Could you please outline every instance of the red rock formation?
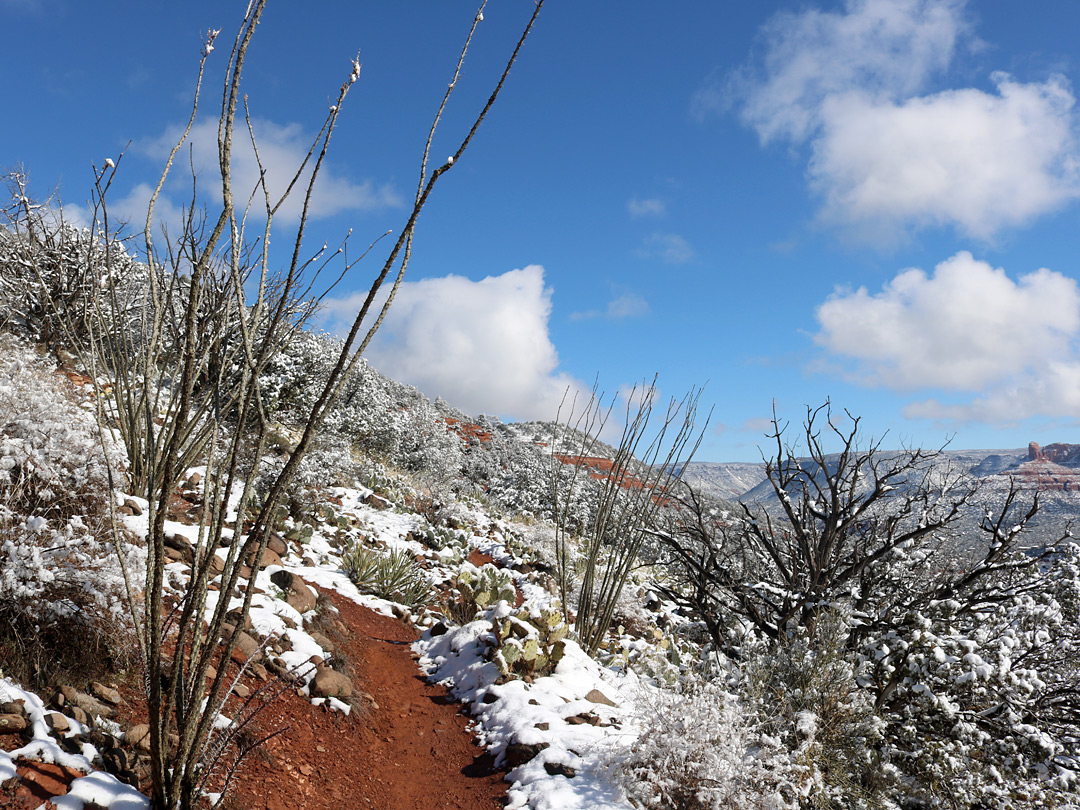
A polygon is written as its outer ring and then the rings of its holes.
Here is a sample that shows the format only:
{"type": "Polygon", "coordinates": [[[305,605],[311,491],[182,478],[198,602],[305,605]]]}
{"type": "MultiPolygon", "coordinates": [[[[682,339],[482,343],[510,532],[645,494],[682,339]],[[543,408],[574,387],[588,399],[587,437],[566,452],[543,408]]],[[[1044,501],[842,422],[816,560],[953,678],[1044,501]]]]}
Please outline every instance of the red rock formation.
{"type": "Polygon", "coordinates": [[[1037,461],[1050,462],[1056,464],[1075,464],[1080,463],[1080,444],[1055,443],[1042,447],[1036,442],[1029,442],[1028,453],[1028,461],[1037,461]]]}
{"type": "Polygon", "coordinates": [[[483,430],[478,424],[466,422],[450,417],[441,420],[447,425],[447,429],[458,434],[467,445],[474,439],[482,444],[488,444],[492,439],[492,433],[483,430]]]}

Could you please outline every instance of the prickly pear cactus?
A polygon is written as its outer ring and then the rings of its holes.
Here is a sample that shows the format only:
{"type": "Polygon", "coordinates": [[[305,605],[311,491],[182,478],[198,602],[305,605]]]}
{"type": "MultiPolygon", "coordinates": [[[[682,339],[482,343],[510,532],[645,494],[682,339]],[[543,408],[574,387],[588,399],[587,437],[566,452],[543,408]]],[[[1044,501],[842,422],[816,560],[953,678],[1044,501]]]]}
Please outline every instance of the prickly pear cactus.
{"type": "Polygon", "coordinates": [[[540,677],[551,673],[565,654],[565,644],[568,628],[562,613],[556,609],[545,609],[537,616],[532,616],[525,610],[497,624],[492,630],[496,643],[490,654],[502,675],[507,678],[520,677],[540,677]]]}

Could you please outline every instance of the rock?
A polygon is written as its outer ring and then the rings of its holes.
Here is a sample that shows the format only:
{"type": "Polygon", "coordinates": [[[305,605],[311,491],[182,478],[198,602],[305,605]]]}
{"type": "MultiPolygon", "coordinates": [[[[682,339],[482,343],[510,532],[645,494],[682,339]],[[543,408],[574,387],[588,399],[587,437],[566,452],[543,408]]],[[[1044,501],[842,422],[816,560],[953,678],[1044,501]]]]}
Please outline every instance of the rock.
{"type": "Polygon", "coordinates": [[[285,592],[287,603],[302,614],[315,609],[317,602],[317,594],[300,579],[289,572],[282,570],[274,573],[271,577],[271,581],[285,592]]]}
{"type": "Polygon", "coordinates": [[[312,631],[309,635],[326,653],[333,653],[335,648],[333,643],[324,635],[316,631],[312,631]]]}
{"type": "Polygon", "coordinates": [[[29,723],[28,719],[23,714],[9,713],[0,714],[0,734],[20,733],[28,727],[29,723]]]}
{"type": "Polygon", "coordinates": [[[179,559],[190,564],[194,563],[194,550],[189,539],[181,534],[173,533],[167,533],[164,538],[164,542],[166,549],[166,553],[170,558],[174,558],[174,554],[169,554],[170,550],[179,555],[176,559],[179,559]]]}
{"type": "Polygon", "coordinates": [[[372,492],[366,497],[362,499],[363,503],[378,510],[386,510],[391,508],[392,504],[385,498],[372,492]]]}
{"type": "Polygon", "coordinates": [[[137,749],[145,752],[149,752],[151,747],[150,734],[150,728],[148,724],[138,724],[131,727],[125,734],[125,741],[131,746],[137,749]]]}
{"type": "Polygon", "coordinates": [[[545,770],[550,776],[561,775],[567,778],[572,778],[576,776],[576,769],[562,763],[552,762],[545,762],[544,765],[545,770]]]}
{"type": "Polygon", "coordinates": [[[95,681],[91,685],[91,693],[96,697],[105,702],[115,706],[121,705],[125,702],[123,698],[116,689],[95,681]]]}
{"type": "Polygon", "coordinates": [[[1080,462],[1080,444],[1054,443],[1042,447],[1036,442],[1030,442],[1028,448],[1028,461],[1046,461],[1058,464],[1075,464],[1080,462]]]}
{"type": "Polygon", "coordinates": [[[329,697],[346,698],[352,696],[353,688],[351,680],[343,674],[334,670],[324,667],[317,667],[315,676],[311,683],[311,696],[324,698],[329,697]]]}
{"type": "Polygon", "coordinates": [[[50,712],[45,714],[44,721],[49,730],[58,735],[62,735],[68,732],[71,727],[68,718],[59,712],[50,712]]]}
{"type": "Polygon", "coordinates": [[[288,546],[283,537],[279,533],[274,533],[269,536],[267,543],[267,549],[273,552],[280,557],[284,557],[288,552],[288,546]]]}
{"type": "Polygon", "coordinates": [[[491,704],[497,702],[500,698],[493,691],[488,690],[484,694],[481,701],[485,704],[491,704]]]}
{"type": "Polygon", "coordinates": [[[439,621],[430,628],[429,633],[431,637],[437,637],[443,635],[448,632],[448,627],[443,621],[439,621]]]}
{"type": "Polygon", "coordinates": [[[242,699],[248,699],[251,695],[251,690],[245,685],[238,682],[233,685],[232,692],[242,699]]]}
{"type": "Polygon", "coordinates": [[[565,718],[565,722],[570,725],[578,725],[587,724],[595,726],[600,725],[600,718],[594,714],[590,713],[582,713],[565,718]]]}
{"type": "Polygon", "coordinates": [[[615,703],[598,690],[592,690],[585,696],[585,700],[593,703],[606,705],[614,707],[618,705],[615,703]]]}
{"type": "Polygon", "coordinates": [[[0,714],[18,714],[26,716],[25,701],[20,699],[16,701],[7,701],[0,703],[0,714]]]}
{"type": "Polygon", "coordinates": [[[57,706],[62,706],[75,703],[77,692],[72,686],[60,686],[54,700],[57,706]]]}
{"type": "MultiPolygon", "coordinates": [[[[231,625],[235,626],[240,625],[240,621],[242,612],[241,608],[234,608],[227,613],[225,617],[226,621],[231,625]]],[[[242,629],[246,631],[252,628],[250,613],[243,616],[242,629]]]]}
{"type": "Polygon", "coordinates": [[[136,516],[141,516],[143,513],[141,506],[134,499],[128,498],[124,500],[123,508],[129,511],[129,514],[136,516]]]}
{"type": "MultiPolygon", "coordinates": [[[[276,565],[280,566],[282,562],[278,554],[269,548],[265,548],[260,561],[260,570],[271,565],[276,565]]],[[[245,561],[249,566],[255,561],[255,552],[254,550],[246,557],[245,561]]]]}
{"type": "Polygon", "coordinates": [[[93,716],[112,717],[116,711],[111,706],[89,695],[80,692],[76,692],[73,704],[84,711],[89,716],[93,716]]]}
{"type": "Polygon", "coordinates": [[[269,674],[264,666],[260,663],[256,662],[257,663],[252,663],[249,669],[255,677],[262,681],[269,681],[269,674]]]}
{"type": "Polygon", "coordinates": [[[509,768],[516,768],[530,761],[542,751],[548,748],[549,744],[544,742],[529,744],[515,742],[508,745],[505,751],[506,763],[509,768]]]}
{"type": "Polygon", "coordinates": [[[89,725],[89,717],[84,709],[78,706],[72,706],[69,710],[71,717],[82,725],[89,725]]]}
{"type": "MultiPolygon", "coordinates": [[[[233,625],[227,623],[222,625],[221,638],[224,643],[235,636],[235,645],[231,657],[233,661],[242,664],[251,659],[258,659],[261,654],[261,646],[255,638],[243,630],[239,630],[233,625]]],[[[216,672],[212,674],[208,671],[208,677],[216,677],[216,672]]]]}

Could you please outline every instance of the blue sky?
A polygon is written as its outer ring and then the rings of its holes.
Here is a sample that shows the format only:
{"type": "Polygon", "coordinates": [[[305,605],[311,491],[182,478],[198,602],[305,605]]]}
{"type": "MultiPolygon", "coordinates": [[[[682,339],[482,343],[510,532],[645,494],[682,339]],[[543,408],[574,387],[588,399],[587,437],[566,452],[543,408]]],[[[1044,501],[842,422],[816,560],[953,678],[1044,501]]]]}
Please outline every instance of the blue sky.
{"type": "MultiPolygon", "coordinates": [[[[1080,401],[1080,294],[1077,278],[1080,148],[1074,35],[1080,13],[1072,4],[942,0],[740,3],[549,0],[501,99],[470,150],[445,178],[421,219],[409,277],[370,357],[378,368],[464,409],[515,418],[551,418],[567,385],[618,391],[658,372],[663,397],[708,382],[703,400],[717,407],[699,459],[755,460],[772,403],[791,420],[825,399],[862,417],[867,434],[890,433],[888,443],[1002,448],[1076,439],[1080,401]]],[[[0,131],[0,167],[25,166],[40,197],[54,191],[72,217],[89,195],[92,166],[124,151],[111,205],[134,219],[169,140],[186,118],[203,30],[224,29],[208,67],[206,111],[211,112],[243,2],[85,2],[81,0],[0,0],[6,116],[0,131]]],[[[309,243],[336,242],[351,227],[358,246],[401,224],[424,137],[476,7],[456,0],[415,0],[404,3],[270,3],[244,73],[256,129],[272,170],[282,171],[319,124],[358,50],[363,69],[340,120],[309,243]]],[[[491,0],[434,154],[445,158],[482,101],[532,7],[528,0],[491,0]]],[[[322,323],[334,329],[367,279],[362,265],[340,287],[322,323]]],[[[194,142],[201,178],[209,172],[205,137],[194,142]]],[[[169,186],[169,204],[182,205],[183,185],[169,186]]],[[[284,217],[274,235],[285,244],[289,224],[284,217]]],[[[213,131],[207,116],[195,134],[213,131]]]]}

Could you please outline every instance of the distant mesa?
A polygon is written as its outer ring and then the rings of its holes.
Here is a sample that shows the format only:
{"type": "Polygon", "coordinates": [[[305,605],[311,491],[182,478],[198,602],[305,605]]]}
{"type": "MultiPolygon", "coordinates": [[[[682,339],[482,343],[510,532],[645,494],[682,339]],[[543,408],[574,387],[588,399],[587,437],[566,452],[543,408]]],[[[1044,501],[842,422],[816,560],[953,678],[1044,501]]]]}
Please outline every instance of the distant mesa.
{"type": "Polygon", "coordinates": [[[1031,442],[1028,447],[1028,456],[1026,461],[1014,469],[1002,474],[1010,476],[1025,489],[1043,491],[1080,492],[1080,444],[1054,443],[1042,447],[1036,442],[1031,442]]]}
{"type": "Polygon", "coordinates": [[[1031,441],[1028,446],[1028,461],[1042,461],[1065,465],[1080,464],[1080,444],[1053,443],[1041,448],[1037,442],[1031,441]]]}

